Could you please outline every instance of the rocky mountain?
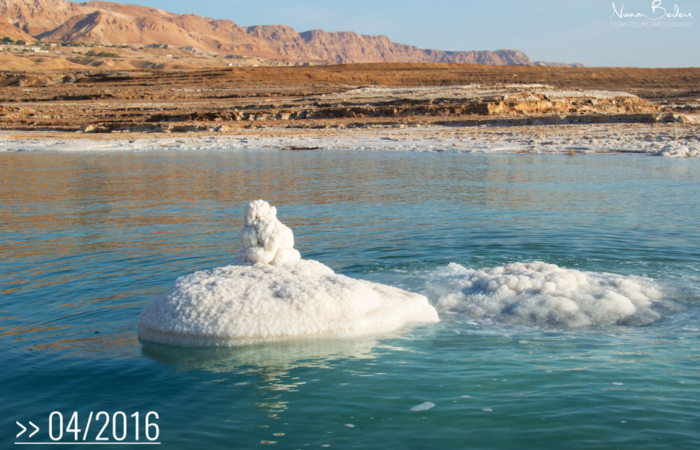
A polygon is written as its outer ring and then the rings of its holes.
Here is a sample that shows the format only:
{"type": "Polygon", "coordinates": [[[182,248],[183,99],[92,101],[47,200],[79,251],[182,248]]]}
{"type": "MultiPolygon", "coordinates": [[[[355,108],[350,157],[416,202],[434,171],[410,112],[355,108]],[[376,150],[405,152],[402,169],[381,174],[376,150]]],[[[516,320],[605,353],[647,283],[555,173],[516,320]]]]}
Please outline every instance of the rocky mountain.
{"type": "Polygon", "coordinates": [[[273,25],[242,27],[229,20],[216,20],[192,14],[180,15],[153,8],[98,1],[78,4],[63,0],[0,0],[0,35],[16,39],[22,36],[50,42],[75,42],[142,45],[161,44],[191,48],[222,55],[233,54],[292,62],[317,64],[328,63],[392,62],[459,63],[497,65],[535,65],[525,53],[515,50],[449,52],[421,48],[392,42],[388,37],[363,35],[352,32],[328,32],[321,30],[313,30],[300,33],[287,26],[273,25]]]}
{"type": "Polygon", "coordinates": [[[0,38],[7,37],[13,40],[17,40],[32,41],[33,37],[29,35],[20,29],[7,22],[0,21],[0,38]]]}

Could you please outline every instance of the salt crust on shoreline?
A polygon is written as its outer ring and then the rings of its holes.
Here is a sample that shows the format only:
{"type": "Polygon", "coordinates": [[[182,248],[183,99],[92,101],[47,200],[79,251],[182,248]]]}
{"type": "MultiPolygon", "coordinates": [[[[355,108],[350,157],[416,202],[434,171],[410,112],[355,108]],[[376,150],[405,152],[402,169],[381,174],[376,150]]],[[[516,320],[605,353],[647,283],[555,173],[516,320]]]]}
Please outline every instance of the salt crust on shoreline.
{"type": "Polygon", "coordinates": [[[355,150],[454,153],[501,153],[505,154],[526,153],[539,154],[554,153],[637,153],[670,157],[700,157],[700,137],[691,130],[660,126],[653,128],[644,126],[578,125],[570,127],[550,128],[546,127],[492,127],[462,128],[456,127],[382,128],[366,130],[344,130],[326,134],[309,131],[296,136],[283,131],[277,137],[268,130],[262,134],[251,133],[237,136],[222,136],[102,140],[70,139],[64,140],[40,138],[0,139],[0,151],[50,152],[113,151],[149,151],[246,150],[301,148],[317,148],[327,150],[355,150]]]}
{"type": "Polygon", "coordinates": [[[255,201],[248,206],[245,217],[245,227],[240,234],[241,250],[235,264],[198,272],[179,278],[169,292],[146,307],[141,316],[138,333],[140,340],[185,347],[230,346],[308,337],[355,337],[393,332],[411,323],[433,323],[439,321],[437,313],[425,297],[392,287],[339,275],[320,262],[303,259],[294,247],[293,232],[276,218],[276,209],[263,201],[255,201]]]}

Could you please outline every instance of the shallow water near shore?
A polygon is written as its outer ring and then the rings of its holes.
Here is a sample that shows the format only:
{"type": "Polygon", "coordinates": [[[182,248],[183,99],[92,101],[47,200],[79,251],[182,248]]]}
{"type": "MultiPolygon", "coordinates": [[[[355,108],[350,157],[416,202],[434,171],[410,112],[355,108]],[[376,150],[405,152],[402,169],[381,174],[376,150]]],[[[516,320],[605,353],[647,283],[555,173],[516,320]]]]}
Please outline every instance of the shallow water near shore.
{"type": "Polygon", "coordinates": [[[91,411],[158,412],[163,448],[370,448],[375,449],[440,448],[509,449],[550,448],[593,449],[688,449],[700,446],[700,220],[700,161],[620,155],[487,155],[379,152],[283,152],[272,150],[181,152],[165,151],[115,153],[17,153],[0,155],[0,365],[2,443],[9,448],[21,422],[33,421],[43,429],[34,440],[48,441],[47,420],[51,411],[80,412],[82,425],[91,411]],[[465,269],[492,269],[512,263],[540,261],[593,274],[613,274],[653,284],[663,302],[654,321],[640,325],[597,325],[576,327],[511,320],[509,313],[474,316],[469,309],[440,309],[441,323],[407,328],[396,334],[348,340],[317,340],[263,344],[231,349],[180,349],[139,342],[135,335],[141,310],[182,275],[224,264],[236,253],[245,204],[260,197],[278,207],[280,219],[292,228],[302,257],[319,260],[339,273],[424,293],[435,306],[455,289],[445,271],[451,262],[465,269]],[[416,413],[409,409],[428,401],[436,406],[416,413]]]}

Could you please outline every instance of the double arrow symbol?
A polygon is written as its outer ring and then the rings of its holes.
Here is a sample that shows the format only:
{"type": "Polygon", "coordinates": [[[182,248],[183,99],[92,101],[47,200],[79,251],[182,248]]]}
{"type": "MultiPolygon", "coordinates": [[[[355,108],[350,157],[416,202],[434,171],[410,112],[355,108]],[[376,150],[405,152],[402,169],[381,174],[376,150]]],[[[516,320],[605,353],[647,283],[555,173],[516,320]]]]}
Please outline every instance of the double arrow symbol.
{"type": "MultiPolygon", "coordinates": [[[[20,423],[21,422],[16,421],[16,423],[22,430],[17,434],[16,438],[18,438],[22,435],[27,431],[27,428],[20,423]]],[[[39,432],[40,428],[33,423],[34,422],[29,421],[29,423],[34,429],[34,431],[27,437],[31,438],[37,433],[39,432]]]]}

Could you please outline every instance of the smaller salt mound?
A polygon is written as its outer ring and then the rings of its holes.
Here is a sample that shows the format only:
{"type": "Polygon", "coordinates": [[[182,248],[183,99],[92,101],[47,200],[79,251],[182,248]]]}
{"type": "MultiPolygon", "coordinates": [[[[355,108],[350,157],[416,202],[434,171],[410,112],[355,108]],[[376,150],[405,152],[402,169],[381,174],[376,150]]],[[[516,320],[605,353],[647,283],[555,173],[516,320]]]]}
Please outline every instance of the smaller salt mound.
{"type": "Polygon", "coordinates": [[[293,232],[276,218],[276,209],[263,201],[255,201],[248,206],[245,217],[245,228],[240,234],[241,250],[236,264],[198,272],[179,278],[167,294],[153,302],[142,312],[138,335],[141,340],[186,347],[233,346],[252,343],[321,336],[326,337],[353,337],[392,332],[408,324],[439,322],[437,312],[422,295],[410,293],[396,288],[339,275],[319,262],[301,259],[298,251],[293,248],[294,242],[293,232]]]}
{"type": "Polygon", "coordinates": [[[690,148],[686,146],[676,145],[668,145],[658,152],[657,155],[674,158],[700,158],[700,149],[696,148],[690,148]]]}
{"type": "Polygon", "coordinates": [[[453,290],[440,298],[438,306],[441,311],[462,313],[475,318],[486,318],[505,323],[565,329],[619,325],[642,326],[662,318],[657,309],[662,309],[661,295],[652,280],[640,277],[578,271],[540,262],[515,263],[500,267],[481,270],[472,270],[453,263],[440,271],[437,276],[453,290]]]}

